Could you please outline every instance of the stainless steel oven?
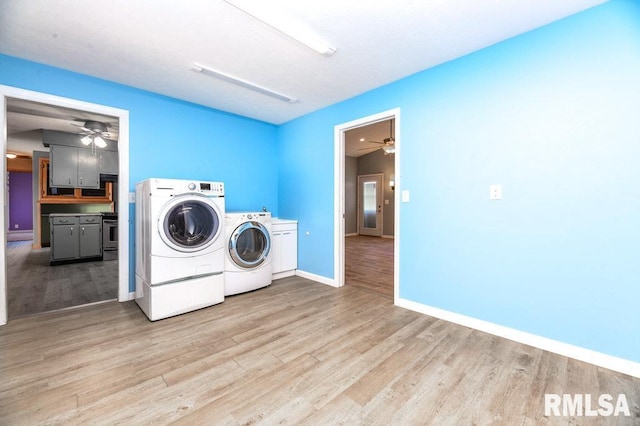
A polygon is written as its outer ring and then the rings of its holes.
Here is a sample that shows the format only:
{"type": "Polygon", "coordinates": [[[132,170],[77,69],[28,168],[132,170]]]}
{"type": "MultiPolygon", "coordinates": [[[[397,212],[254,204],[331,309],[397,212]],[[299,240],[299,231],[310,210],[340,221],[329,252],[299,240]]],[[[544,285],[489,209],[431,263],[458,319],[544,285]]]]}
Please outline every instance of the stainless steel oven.
{"type": "Polygon", "coordinates": [[[104,260],[112,260],[117,259],[118,243],[118,222],[117,213],[103,213],[102,218],[102,228],[103,242],[102,240],[103,256],[104,260]]]}

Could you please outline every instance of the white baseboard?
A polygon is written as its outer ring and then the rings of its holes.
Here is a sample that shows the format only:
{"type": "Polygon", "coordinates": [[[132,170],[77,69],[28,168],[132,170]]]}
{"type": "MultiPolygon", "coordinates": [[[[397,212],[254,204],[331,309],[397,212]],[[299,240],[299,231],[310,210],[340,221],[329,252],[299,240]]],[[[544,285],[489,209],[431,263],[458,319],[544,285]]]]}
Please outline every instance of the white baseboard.
{"type": "Polygon", "coordinates": [[[33,240],[33,230],[10,230],[6,232],[7,241],[24,241],[33,240]]]}
{"type": "Polygon", "coordinates": [[[333,279],[318,275],[303,271],[298,269],[295,274],[297,276],[324,284],[334,287],[338,287],[333,279]]]}
{"type": "Polygon", "coordinates": [[[294,276],[296,275],[296,269],[292,270],[276,273],[272,274],[272,279],[274,280],[287,277],[294,276]]]}
{"type": "Polygon", "coordinates": [[[491,334],[531,346],[615,371],[635,377],[640,378],[640,363],[635,362],[569,344],[496,324],[448,311],[404,299],[398,298],[395,305],[414,311],[491,334]]]}
{"type": "Polygon", "coordinates": [[[360,235],[356,232],[357,233],[353,233],[345,234],[345,237],[351,237],[360,235]]]}
{"type": "Polygon", "coordinates": [[[394,235],[382,235],[382,238],[394,239],[394,235]]]}

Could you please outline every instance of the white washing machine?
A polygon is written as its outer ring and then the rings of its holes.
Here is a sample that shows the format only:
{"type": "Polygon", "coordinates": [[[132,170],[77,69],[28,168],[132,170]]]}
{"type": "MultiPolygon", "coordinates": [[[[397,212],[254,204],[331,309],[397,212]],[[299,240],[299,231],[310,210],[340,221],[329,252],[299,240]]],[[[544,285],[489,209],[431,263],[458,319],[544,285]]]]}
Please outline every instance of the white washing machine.
{"type": "Polygon", "coordinates": [[[239,212],[237,213],[227,213],[225,219],[226,236],[225,277],[225,296],[238,294],[258,289],[270,285],[272,281],[271,221],[271,212],[239,212]]]}
{"type": "Polygon", "coordinates": [[[225,204],[223,183],[154,178],[145,180],[136,184],[136,301],[148,318],[153,321],[224,302],[225,233],[224,228],[225,204]]]}

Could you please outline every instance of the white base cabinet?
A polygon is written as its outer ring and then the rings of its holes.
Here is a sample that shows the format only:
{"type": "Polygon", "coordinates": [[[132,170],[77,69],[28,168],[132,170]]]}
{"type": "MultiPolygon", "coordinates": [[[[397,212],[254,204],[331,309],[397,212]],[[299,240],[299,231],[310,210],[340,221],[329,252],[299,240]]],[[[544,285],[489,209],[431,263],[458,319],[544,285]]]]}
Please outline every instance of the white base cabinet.
{"type": "Polygon", "coordinates": [[[297,221],[293,220],[274,219],[272,222],[272,257],[273,279],[276,279],[294,275],[297,268],[297,221]]]}

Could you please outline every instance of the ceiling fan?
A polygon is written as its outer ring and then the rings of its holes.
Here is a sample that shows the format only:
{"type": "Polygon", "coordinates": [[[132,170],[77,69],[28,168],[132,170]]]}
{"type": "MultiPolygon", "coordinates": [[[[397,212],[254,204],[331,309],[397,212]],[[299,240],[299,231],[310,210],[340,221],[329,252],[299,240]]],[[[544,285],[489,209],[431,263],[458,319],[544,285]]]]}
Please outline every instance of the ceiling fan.
{"type": "Polygon", "coordinates": [[[86,120],[83,125],[78,127],[83,131],[79,134],[83,135],[81,142],[87,146],[93,144],[95,147],[102,148],[108,147],[106,140],[111,140],[112,136],[108,129],[108,125],[107,123],[91,120],[86,120]]]}
{"type": "MultiPolygon", "coordinates": [[[[393,130],[393,125],[394,119],[389,120],[390,129],[389,133],[389,137],[383,139],[383,141],[369,141],[367,142],[373,144],[377,144],[384,145],[379,148],[384,151],[384,155],[395,154],[395,142],[393,130]]],[[[359,150],[369,150],[372,148],[362,148],[359,150]]]]}

